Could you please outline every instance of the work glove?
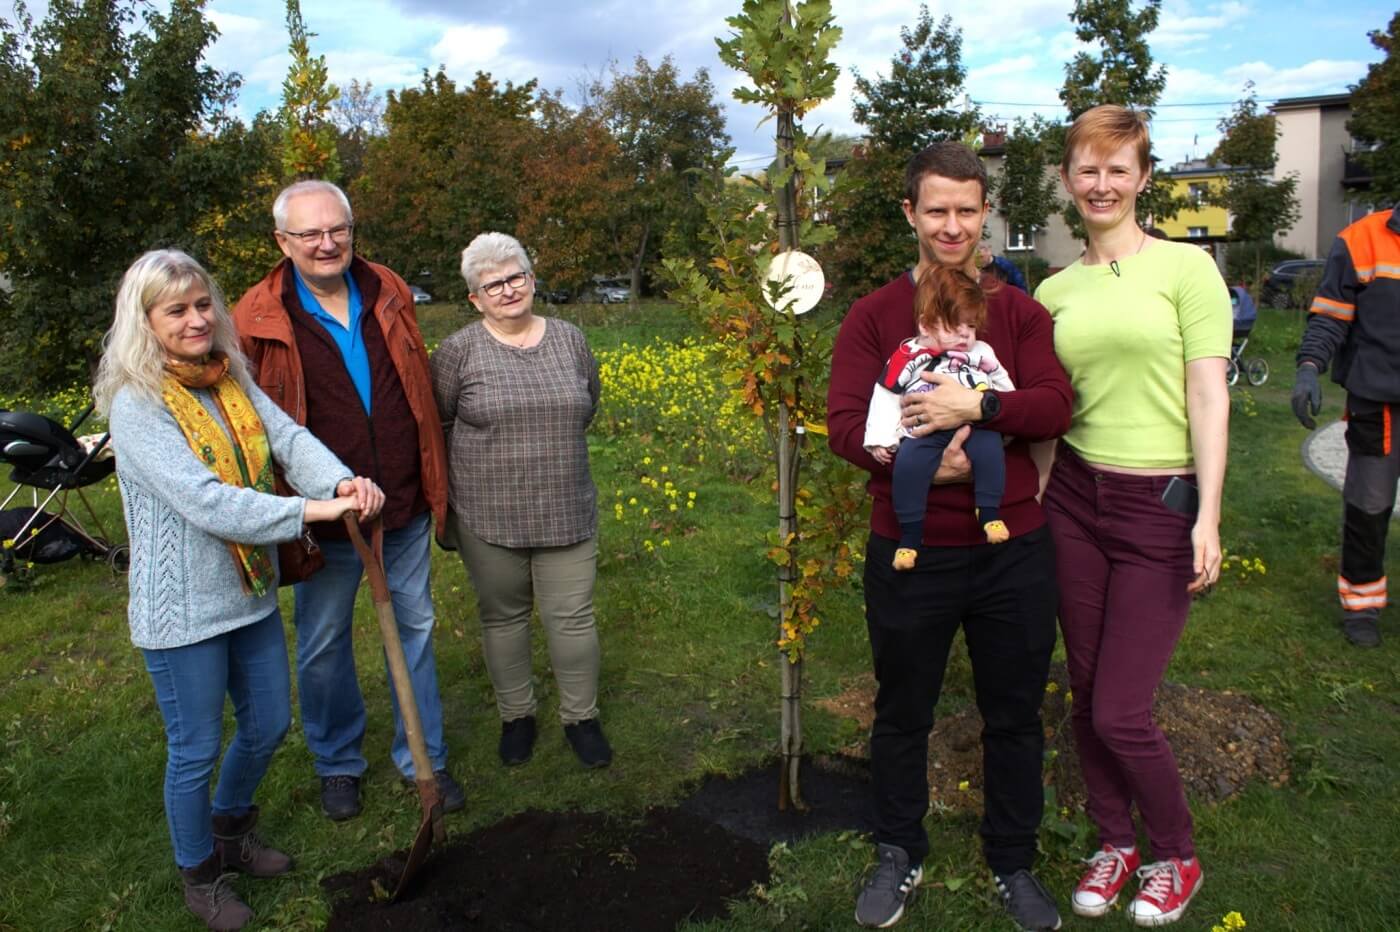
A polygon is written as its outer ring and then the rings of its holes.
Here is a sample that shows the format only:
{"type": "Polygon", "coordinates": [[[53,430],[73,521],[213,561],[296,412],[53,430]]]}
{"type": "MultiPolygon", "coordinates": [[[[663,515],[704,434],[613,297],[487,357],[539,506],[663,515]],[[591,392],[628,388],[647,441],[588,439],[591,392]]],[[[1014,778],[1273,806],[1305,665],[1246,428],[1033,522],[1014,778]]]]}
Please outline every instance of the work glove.
{"type": "Polygon", "coordinates": [[[1291,399],[1292,409],[1302,426],[1310,430],[1317,426],[1313,416],[1319,412],[1321,405],[1321,391],[1317,369],[1313,364],[1305,363],[1298,367],[1291,399]]]}

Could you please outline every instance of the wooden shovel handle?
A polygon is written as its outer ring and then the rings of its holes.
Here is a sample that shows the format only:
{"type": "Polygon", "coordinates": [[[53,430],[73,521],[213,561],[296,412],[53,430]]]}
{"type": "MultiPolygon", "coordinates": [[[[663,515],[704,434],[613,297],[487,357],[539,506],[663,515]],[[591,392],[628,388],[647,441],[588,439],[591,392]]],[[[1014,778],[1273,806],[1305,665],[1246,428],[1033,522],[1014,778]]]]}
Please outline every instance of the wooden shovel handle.
{"type": "Polygon", "coordinates": [[[343,518],[350,538],[365,567],[369,579],[381,636],[415,771],[415,778],[426,813],[438,798],[436,782],[423,735],[419,710],[406,663],[381,556],[383,535],[381,518],[373,519],[371,535],[375,545],[372,549],[361,534],[354,512],[348,512],[343,518]]]}

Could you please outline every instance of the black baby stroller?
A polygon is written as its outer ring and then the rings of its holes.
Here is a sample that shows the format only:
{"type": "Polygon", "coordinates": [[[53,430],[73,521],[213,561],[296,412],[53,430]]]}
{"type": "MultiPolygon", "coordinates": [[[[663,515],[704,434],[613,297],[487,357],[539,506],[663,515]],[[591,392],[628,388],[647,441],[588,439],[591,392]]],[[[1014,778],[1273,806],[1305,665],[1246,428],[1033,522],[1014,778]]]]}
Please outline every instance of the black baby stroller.
{"type": "Polygon", "coordinates": [[[1257,317],[1256,307],[1247,289],[1241,286],[1233,286],[1229,288],[1233,311],[1233,332],[1230,358],[1227,363],[1227,383],[1233,387],[1237,382],[1242,370],[1249,384],[1256,387],[1264,384],[1270,375],[1267,361],[1260,357],[1243,358],[1249,337],[1257,317]]]}
{"type": "Polygon", "coordinates": [[[16,485],[0,504],[0,539],[11,542],[2,557],[7,564],[15,560],[38,563],[53,563],[79,555],[102,560],[116,572],[125,572],[129,563],[129,548],[126,544],[114,545],[82,489],[110,476],[116,467],[107,434],[81,441],[73,433],[94,409],[90,404],[68,428],[39,414],[0,410],[0,460],[13,466],[9,478],[16,485]],[[92,533],[69,505],[69,494],[77,495],[96,534],[92,533]],[[25,486],[30,489],[30,507],[10,507],[25,486]],[[47,493],[40,503],[40,491],[47,493]],[[56,513],[47,509],[55,504],[56,513]]]}

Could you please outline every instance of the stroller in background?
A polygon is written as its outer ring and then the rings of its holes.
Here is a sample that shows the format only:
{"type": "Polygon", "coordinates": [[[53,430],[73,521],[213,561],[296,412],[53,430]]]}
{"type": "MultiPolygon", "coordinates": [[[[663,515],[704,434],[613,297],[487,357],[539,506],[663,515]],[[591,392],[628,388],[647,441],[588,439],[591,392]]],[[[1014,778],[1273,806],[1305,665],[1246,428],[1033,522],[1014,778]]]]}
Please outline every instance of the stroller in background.
{"type": "Polygon", "coordinates": [[[1233,332],[1230,358],[1227,362],[1227,382],[1231,387],[1236,384],[1242,370],[1250,386],[1262,386],[1269,378],[1269,367],[1267,361],[1260,357],[1245,359],[1244,355],[1257,315],[1256,306],[1247,289],[1241,286],[1231,286],[1229,290],[1233,309],[1233,332]]]}
{"type": "Polygon", "coordinates": [[[104,561],[114,572],[125,572],[129,564],[129,546],[112,544],[102,523],[82,490],[110,476],[116,468],[107,433],[83,443],[73,433],[94,409],[90,404],[68,428],[46,417],[28,412],[0,411],[0,461],[12,466],[9,478],[16,485],[0,504],[0,538],[14,543],[2,555],[9,571],[15,559],[37,563],[55,563],[80,555],[104,561]],[[69,504],[69,496],[76,493],[96,534],[91,533],[69,504]],[[25,486],[30,489],[31,507],[9,507],[25,486]],[[47,510],[56,502],[57,514],[47,510]],[[47,493],[40,503],[40,490],[47,493]]]}

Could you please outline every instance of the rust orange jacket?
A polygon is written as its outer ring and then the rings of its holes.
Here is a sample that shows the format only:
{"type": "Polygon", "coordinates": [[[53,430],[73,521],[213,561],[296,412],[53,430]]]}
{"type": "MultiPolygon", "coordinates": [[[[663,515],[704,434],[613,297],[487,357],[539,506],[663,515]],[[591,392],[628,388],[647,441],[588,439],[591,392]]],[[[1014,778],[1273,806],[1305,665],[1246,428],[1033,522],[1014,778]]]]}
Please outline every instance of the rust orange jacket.
{"type": "MultiPolygon", "coordinates": [[[[377,279],[378,293],[368,311],[374,315],[416,423],[422,494],[434,515],[439,534],[446,525],[447,501],[447,463],[443,433],[432,388],[428,354],[416,321],[412,297],[405,282],[389,268],[354,257],[350,271],[359,282],[367,276],[377,279]]],[[[263,391],[299,424],[307,424],[306,376],[284,295],[295,294],[291,261],[284,260],[240,298],[232,313],[243,350],[253,365],[256,382],[263,391]]]]}

